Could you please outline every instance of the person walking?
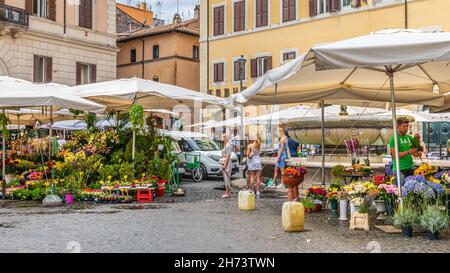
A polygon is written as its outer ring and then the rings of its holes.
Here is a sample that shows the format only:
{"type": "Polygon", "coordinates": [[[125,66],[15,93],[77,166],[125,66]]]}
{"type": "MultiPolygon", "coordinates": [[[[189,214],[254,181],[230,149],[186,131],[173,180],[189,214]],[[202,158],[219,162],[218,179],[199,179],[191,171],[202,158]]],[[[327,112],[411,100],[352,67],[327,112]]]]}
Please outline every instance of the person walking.
{"type": "Polygon", "coordinates": [[[261,151],[261,139],[258,137],[254,138],[250,136],[250,140],[252,143],[247,146],[247,151],[246,155],[248,159],[248,170],[249,174],[248,187],[254,187],[254,182],[256,179],[256,198],[260,198],[261,183],[262,165],[260,157],[261,151]]]}
{"type": "Polygon", "coordinates": [[[287,139],[287,145],[289,150],[290,156],[291,157],[297,157],[299,156],[298,151],[300,144],[289,136],[288,132],[286,130],[285,134],[287,139]]]}
{"type": "Polygon", "coordinates": [[[235,129],[234,132],[234,134],[231,140],[231,141],[233,148],[234,151],[238,158],[238,164],[240,164],[241,160],[241,155],[240,148],[241,142],[240,138],[238,134],[238,130],[235,129]]]}
{"type": "MultiPolygon", "coordinates": [[[[407,134],[409,126],[409,119],[402,117],[397,118],[397,126],[398,138],[397,136],[398,144],[398,150],[400,170],[403,177],[399,179],[401,179],[401,185],[403,185],[405,178],[414,174],[414,165],[413,156],[419,156],[417,149],[413,147],[413,136],[407,134]]],[[[393,164],[393,170],[395,176],[397,168],[395,158],[395,146],[394,137],[392,136],[389,143],[390,147],[393,164]]]]}
{"type": "MultiPolygon", "coordinates": [[[[269,181],[270,186],[275,186],[276,184],[276,180],[278,177],[278,173],[284,174],[284,170],[286,166],[287,152],[287,140],[283,127],[280,125],[278,128],[278,132],[279,140],[277,152],[277,158],[275,167],[273,180],[269,181]]],[[[282,181],[281,184],[276,188],[280,188],[284,187],[284,185],[282,181]]]]}
{"type": "Polygon", "coordinates": [[[225,187],[225,192],[222,196],[222,198],[228,198],[230,197],[231,185],[231,178],[232,168],[231,159],[232,147],[228,140],[228,136],[224,133],[223,135],[222,133],[222,141],[223,145],[221,162],[222,164],[222,171],[225,187]]]}

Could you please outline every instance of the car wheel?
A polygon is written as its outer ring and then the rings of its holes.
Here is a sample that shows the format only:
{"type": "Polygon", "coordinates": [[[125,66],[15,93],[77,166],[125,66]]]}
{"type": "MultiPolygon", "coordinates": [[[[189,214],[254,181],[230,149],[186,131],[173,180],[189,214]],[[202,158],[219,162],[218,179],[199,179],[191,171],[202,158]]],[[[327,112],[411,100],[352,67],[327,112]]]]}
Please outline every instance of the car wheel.
{"type": "Polygon", "coordinates": [[[203,165],[198,168],[193,169],[191,172],[193,181],[196,182],[200,182],[207,177],[207,173],[206,170],[203,165]]]}

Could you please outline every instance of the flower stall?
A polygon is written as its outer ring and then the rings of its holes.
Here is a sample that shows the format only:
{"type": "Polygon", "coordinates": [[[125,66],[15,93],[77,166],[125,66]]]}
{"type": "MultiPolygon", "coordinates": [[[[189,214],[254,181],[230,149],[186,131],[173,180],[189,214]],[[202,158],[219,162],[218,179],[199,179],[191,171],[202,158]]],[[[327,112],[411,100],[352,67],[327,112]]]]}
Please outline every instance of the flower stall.
{"type": "MultiPolygon", "coordinates": [[[[36,138],[31,141],[23,139],[14,141],[9,147],[6,160],[7,186],[6,197],[11,199],[24,200],[41,200],[50,192],[57,195],[68,204],[79,201],[88,201],[102,203],[126,203],[139,200],[139,191],[151,192],[154,197],[162,196],[171,190],[172,168],[172,163],[179,159],[172,152],[171,140],[158,134],[152,129],[137,136],[135,140],[136,148],[134,162],[132,158],[132,132],[128,130],[111,130],[99,131],[93,128],[89,130],[74,132],[65,145],[61,145],[50,161],[46,152],[41,146],[42,142],[36,138]],[[53,186],[51,182],[53,177],[53,186]]],[[[47,139],[44,135],[42,139],[47,139]]]]}

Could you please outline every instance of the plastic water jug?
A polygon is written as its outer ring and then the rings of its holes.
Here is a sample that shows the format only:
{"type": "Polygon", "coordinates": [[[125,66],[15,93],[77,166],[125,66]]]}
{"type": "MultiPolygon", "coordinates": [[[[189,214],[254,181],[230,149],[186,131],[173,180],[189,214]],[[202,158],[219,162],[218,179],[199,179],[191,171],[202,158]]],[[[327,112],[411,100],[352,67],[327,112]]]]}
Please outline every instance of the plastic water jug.
{"type": "Polygon", "coordinates": [[[253,191],[243,190],[242,189],[239,193],[238,198],[238,206],[240,210],[254,210],[255,208],[255,195],[253,191]]]}
{"type": "Polygon", "coordinates": [[[283,204],[282,209],[282,226],[284,231],[290,232],[303,231],[304,229],[304,207],[302,203],[294,201],[288,201],[283,204]]]}

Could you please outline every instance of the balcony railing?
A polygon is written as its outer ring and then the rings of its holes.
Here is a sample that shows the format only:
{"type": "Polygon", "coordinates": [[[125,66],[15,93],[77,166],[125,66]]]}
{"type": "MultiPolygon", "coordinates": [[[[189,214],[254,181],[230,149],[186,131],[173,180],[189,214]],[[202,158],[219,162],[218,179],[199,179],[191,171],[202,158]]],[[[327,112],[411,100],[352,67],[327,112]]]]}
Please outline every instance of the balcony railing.
{"type": "Polygon", "coordinates": [[[28,14],[26,10],[6,5],[0,5],[0,22],[7,22],[13,24],[21,25],[24,26],[28,26],[29,24],[29,19],[28,14]]]}

